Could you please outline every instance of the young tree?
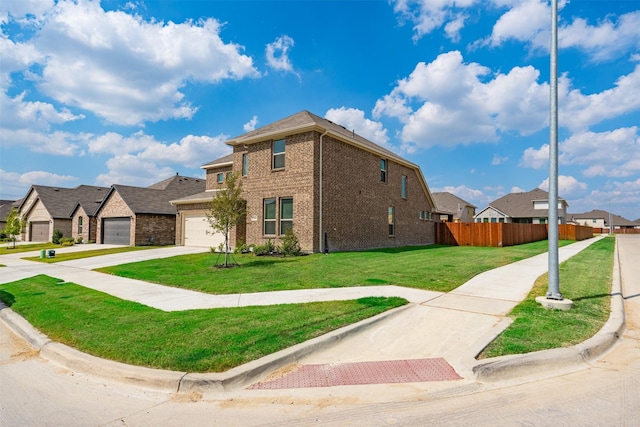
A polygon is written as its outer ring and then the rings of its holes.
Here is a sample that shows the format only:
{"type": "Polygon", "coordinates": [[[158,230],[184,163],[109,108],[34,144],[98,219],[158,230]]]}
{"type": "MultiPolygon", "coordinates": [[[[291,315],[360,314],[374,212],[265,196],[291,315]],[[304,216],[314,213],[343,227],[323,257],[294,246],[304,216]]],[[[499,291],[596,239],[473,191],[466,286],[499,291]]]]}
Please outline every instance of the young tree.
{"type": "Polygon", "coordinates": [[[17,247],[16,246],[16,236],[22,234],[26,226],[26,220],[21,218],[20,213],[18,209],[14,207],[5,219],[6,223],[5,227],[3,232],[8,235],[13,242],[13,248],[17,247]]]}
{"type": "Polygon", "coordinates": [[[230,251],[229,244],[229,233],[232,227],[238,224],[246,215],[246,201],[241,197],[242,189],[242,183],[239,179],[239,174],[227,174],[226,184],[226,188],[218,190],[212,200],[210,208],[206,215],[209,223],[214,232],[219,232],[223,234],[225,239],[224,245],[225,255],[224,267],[229,267],[229,255],[230,251]]]}

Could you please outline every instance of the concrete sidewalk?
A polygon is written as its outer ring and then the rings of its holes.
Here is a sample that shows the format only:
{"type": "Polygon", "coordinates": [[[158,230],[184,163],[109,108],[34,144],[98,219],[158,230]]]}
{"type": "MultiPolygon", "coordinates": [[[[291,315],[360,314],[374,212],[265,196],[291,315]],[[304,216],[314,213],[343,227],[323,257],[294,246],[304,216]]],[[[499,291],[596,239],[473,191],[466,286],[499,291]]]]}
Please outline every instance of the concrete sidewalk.
{"type": "MultiPolygon", "coordinates": [[[[258,305],[282,304],[357,298],[364,296],[401,296],[409,300],[412,304],[290,348],[220,374],[199,374],[173,373],[132,367],[87,356],[89,361],[80,353],[59,344],[49,347],[51,358],[68,365],[89,367],[97,363],[114,378],[138,376],[138,382],[154,385],[178,384],[180,390],[196,390],[225,389],[247,385],[288,364],[327,364],[408,359],[445,358],[459,375],[468,379],[475,378],[474,368],[479,363],[474,357],[498,334],[510,323],[505,315],[527,295],[536,279],[547,270],[547,254],[543,254],[483,273],[448,294],[391,286],[320,289],[234,295],[212,295],[111,276],[86,270],[106,262],[122,263],[114,257],[108,260],[90,259],[51,264],[44,264],[0,258],[0,262],[9,266],[2,269],[2,282],[7,282],[6,277],[30,274],[45,274],[167,311],[258,305]]],[[[601,238],[598,237],[559,248],[560,261],[564,261],[601,238]]],[[[153,252],[158,251],[157,255],[170,256],[189,249],[176,248],[135,252],[153,258],[153,252]]]]}

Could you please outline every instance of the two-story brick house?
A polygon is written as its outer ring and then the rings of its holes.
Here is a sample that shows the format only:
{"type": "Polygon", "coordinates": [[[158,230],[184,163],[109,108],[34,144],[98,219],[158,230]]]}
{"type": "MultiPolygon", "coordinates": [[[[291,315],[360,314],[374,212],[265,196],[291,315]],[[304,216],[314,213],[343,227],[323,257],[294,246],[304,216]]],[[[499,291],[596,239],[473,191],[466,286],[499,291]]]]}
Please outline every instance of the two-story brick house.
{"type": "Polygon", "coordinates": [[[217,188],[224,184],[226,173],[233,172],[241,176],[244,197],[247,202],[247,221],[233,232],[231,242],[244,242],[250,244],[264,244],[269,238],[277,242],[291,226],[298,237],[302,250],[308,252],[339,251],[430,244],[434,243],[434,226],[431,218],[435,204],[420,168],[411,162],[339,125],[306,111],[296,114],[227,141],[234,151],[231,155],[203,166],[207,175],[207,192],[171,202],[178,208],[176,243],[189,244],[185,236],[191,236],[195,225],[189,218],[202,218],[217,188]]]}

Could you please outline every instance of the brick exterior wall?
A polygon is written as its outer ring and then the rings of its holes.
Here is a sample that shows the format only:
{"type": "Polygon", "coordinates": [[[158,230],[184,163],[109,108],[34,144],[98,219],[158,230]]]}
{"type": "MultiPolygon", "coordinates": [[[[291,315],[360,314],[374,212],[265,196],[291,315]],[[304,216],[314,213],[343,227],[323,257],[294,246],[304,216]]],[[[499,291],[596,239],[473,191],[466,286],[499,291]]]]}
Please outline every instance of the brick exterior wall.
{"type": "Polygon", "coordinates": [[[132,228],[130,232],[130,245],[135,245],[135,240],[136,218],[134,214],[126,204],[117,191],[113,191],[109,196],[100,210],[96,218],[96,243],[102,243],[102,223],[104,218],[131,217],[131,226],[132,228]]]}
{"type": "Polygon", "coordinates": [[[134,243],[136,246],[155,245],[171,245],[175,244],[176,233],[175,229],[176,225],[176,215],[161,215],[137,214],[135,218],[135,230],[134,243]]]}
{"type": "Polygon", "coordinates": [[[220,187],[224,188],[226,184],[226,174],[232,171],[232,165],[228,165],[224,166],[211,168],[206,170],[206,189],[208,190],[212,189],[216,189],[220,187]],[[217,174],[222,173],[224,177],[224,180],[222,184],[218,184],[217,179],[217,174]]]}
{"type": "Polygon", "coordinates": [[[71,235],[74,239],[76,239],[81,236],[83,243],[87,243],[91,241],[96,241],[96,224],[97,222],[96,217],[89,217],[86,213],[84,209],[81,207],[77,209],[72,218],[71,235]],[[78,223],[81,216],[83,222],[82,226],[82,231],[83,232],[79,233],[78,223]]]}
{"type": "MultiPolygon", "coordinates": [[[[416,171],[388,160],[387,183],[380,181],[380,156],[326,136],[323,141],[323,228],[330,251],[341,251],[400,246],[433,244],[435,240],[434,222],[419,219],[421,211],[431,212],[431,207],[416,171]],[[390,237],[387,214],[389,206],[395,208],[395,234],[390,237]],[[401,198],[401,180],[403,175],[407,177],[407,199],[401,198]]],[[[240,174],[242,166],[242,154],[247,153],[249,157],[248,176],[242,177],[244,197],[247,201],[246,242],[250,244],[264,244],[269,238],[280,243],[279,223],[275,235],[264,235],[263,203],[266,198],[276,198],[276,218],[280,218],[280,198],[293,197],[293,227],[303,251],[310,252],[320,252],[319,208],[319,185],[320,133],[312,131],[286,137],[285,168],[278,170],[272,170],[272,140],[241,146],[236,146],[234,150],[234,171],[240,174]]]]}

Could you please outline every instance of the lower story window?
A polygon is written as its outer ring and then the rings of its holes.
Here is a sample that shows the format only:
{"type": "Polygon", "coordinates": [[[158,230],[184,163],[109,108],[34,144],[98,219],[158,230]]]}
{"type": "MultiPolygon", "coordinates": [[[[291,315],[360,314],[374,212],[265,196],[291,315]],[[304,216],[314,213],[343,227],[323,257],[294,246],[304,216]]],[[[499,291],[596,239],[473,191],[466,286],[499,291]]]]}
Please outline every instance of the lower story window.
{"type": "Polygon", "coordinates": [[[395,215],[394,208],[389,206],[388,211],[388,224],[389,236],[394,236],[395,234],[395,215]]]}
{"type": "Polygon", "coordinates": [[[264,217],[264,235],[276,235],[276,201],[275,197],[270,199],[265,199],[263,208],[264,212],[263,219],[264,217]]]}
{"type": "Polygon", "coordinates": [[[287,232],[285,231],[292,229],[293,225],[293,198],[281,198],[280,201],[280,234],[283,235],[287,232]]]}

